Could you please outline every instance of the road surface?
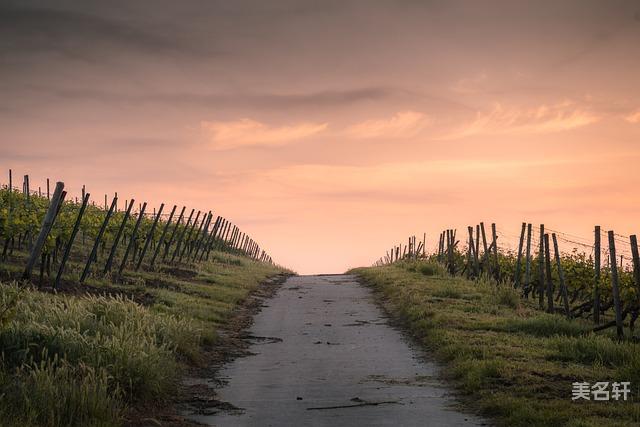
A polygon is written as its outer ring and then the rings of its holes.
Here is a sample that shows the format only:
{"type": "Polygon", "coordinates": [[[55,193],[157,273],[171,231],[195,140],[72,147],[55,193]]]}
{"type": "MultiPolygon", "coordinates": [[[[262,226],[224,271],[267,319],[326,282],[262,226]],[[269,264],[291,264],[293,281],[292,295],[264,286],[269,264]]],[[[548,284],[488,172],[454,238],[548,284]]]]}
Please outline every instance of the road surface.
{"type": "Polygon", "coordinates": [[[218,390],[219,399],[241,409],[237,411],[222,411],[214,415],[190,417],[200,422],[217,426],[463,426],[487,425],[484,421],[457,409],[448,389],[437,378],[437,367],[409,342],[400,331],[390,326],[382,311],[375,304],[370,290],[358,284],[354,276],[345,275],[291,276],[255,318],[250,334],[255,337],[250,348],[253,355],[239,358],[222,368],[218,377],[227,383],[218,390]]]}

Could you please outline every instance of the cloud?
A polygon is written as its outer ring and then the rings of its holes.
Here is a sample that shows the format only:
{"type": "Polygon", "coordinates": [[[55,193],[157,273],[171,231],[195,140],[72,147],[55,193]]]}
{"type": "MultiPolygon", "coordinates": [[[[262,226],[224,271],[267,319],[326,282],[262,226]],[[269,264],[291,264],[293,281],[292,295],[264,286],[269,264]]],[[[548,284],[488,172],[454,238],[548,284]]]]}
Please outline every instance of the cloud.
{"type": "Polygon", "coordinates": [[[345,134],[350,137],[361,139],[376,138],[384,137],[385,138],[405,138],[412,137],[416,135],[431,123],[431,119],[426,115],[419,112],[409,110],[399,112],[390,118],[386,119],[379,119],[367,120],[350,126],[345,129],[345,134]]]}
{"type": "Polygon", "coordinates": [[[488,78],[487,73],[482,73],[472,77],[462,78],[455,83],[451,88],[452,91],[457,93],[466,95],[478,93],[484,90],[484,86],[486,85],[488,78]]]}
{"type": "Polygon", "coordinates": [[[550,133],[570,130],[597,122],[601,118],[589,110],[579,108],[570,100],[551,105],[542,105],[536,108],[528,109],[522,109],[515,107],[504,107],[497,102],[489,112],[478,111],[474,120],[458,129],[446,135],[443,139],[453,139],[476,135],[550,133]]]}
{"type": "Polygon", "coordinates": [[[624,118],[627,122],[635,124],[640,123],[640,109],[638,109],[624,117],[624,118]]]}
{"type": "Polygon", "coordinates": [[[316,135],[322,132],[328,127],[328,123],[315,123],[305,122],[292,125],[276,127],[247,118],[243,118],[235,121],[201,121],[201,130],[206,133],[213,149],[224,150],[248,146],[280,146],[316,135]]]}

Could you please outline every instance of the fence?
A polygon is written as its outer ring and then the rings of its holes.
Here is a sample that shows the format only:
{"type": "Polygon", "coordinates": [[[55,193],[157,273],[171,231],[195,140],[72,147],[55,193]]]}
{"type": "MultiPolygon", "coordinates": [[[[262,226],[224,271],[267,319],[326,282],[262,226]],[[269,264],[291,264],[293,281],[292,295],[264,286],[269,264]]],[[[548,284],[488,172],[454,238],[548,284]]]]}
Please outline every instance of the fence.
{"type": "Polygon", "coordinates": [[[611,230],[602,230],[600,226],[595,226],[593,241],[577,236],[546,228],[542,223],[536,230],[531,223],[522,223],[519,236],[499,229],[493,222],[489,231],[482,222],[474,226],[468,226],[464,237],[459,237],[456,229],[446,229],[439,235],[437,246],[429,256],[426,250],[426,234],[417,245],[415,236],[409,237],[406,244],[395,245],[373,264],[378,266],[390,264],[404,260],[428,259],[443,264],[451,275],[463,275],[472,280],[489,277],[499,285],[509,285],[521,290],[523,298],[536,298],[539,308],[551,313],[559,312],[569,318],[590,316],[595,324],[594,331],[615,327],[619,338],[624,336],[625,319],[629,318],[628,326],[632,333],[640,311],[640,262],[636,235],[622,236],[611,230]],[[517,250],[508,244],[500,244],[500,237],[517,241],[517,250]],[[569,254],[561,252],[560,244],[574,248],[569,254]],[[602,242],[603,232],[607,239],[602,242]]]}
{"type": "Polygon", "coordinates": [[[12,171],[9,170],[9,183],[0,190],[0,236],[3,240],[0,261],[6,262],[18,251],[26,250],[28,254],[22,276],[26,280],[30,280],[36,267],[41,268],[39,285],[43,285],[44,272],[50,280],[53,276],[51,268],[57,269],[52,286],[58,288],[71,258],[83,265],[79,281],[83,283],[90,276],[99,256],[108,253],[98,274],[115,278],[121,277],[125,270],[138,270],[142,267],[152,269],[157,262],[172,264],[188,262],[197,263],[209,260],[212,250],[220,250],[244,255],[258,261],[274,264],[272,258],[248,235],[226,218],[214,215],[211,211],[197,211],[193,208],[185,221],[187,208],[183,206],[177,216],[177,205],[173,206],[169,214],[165,213],[165,203],[149,214],[146,202],[138,204],[138,210],[134,211],[135,199],[125,200],[124,211],[119,211],[117,192],[109,204],[106,194],[103,207],[90,202],[90,195],[83,185],[81,199],[68,200],[64,182],[57,182],[52,193],[49,179],[46,180],[46,193],[39,187],[37,191],[31,191],[29,176],[24,174],[22,192],[14,188],[12,171]],[[116,273],[111,273],[117,256],[121,258],[116,273]]]}

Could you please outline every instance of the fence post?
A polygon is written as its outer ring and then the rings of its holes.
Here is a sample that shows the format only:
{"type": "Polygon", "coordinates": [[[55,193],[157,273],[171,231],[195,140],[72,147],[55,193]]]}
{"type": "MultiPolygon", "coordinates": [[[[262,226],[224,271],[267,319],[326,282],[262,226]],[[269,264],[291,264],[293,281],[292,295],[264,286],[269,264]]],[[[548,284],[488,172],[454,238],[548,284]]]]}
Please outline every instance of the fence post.
{"type": "Polygon", "coordinates": [[[37,260],[40,256],[43,247],[55,220],[60,205],[62,201],[62,197],[64,186],[64,182],[57,182],[52,201],[50,204],[43,220],[40,232],[33,246],[24,271],[22,277],[23,279],[28,280],[31,278],[32,270],[37,260]]]}
{"type": "Polygon", "coordinates": [[[168,219],[164,227],[159,240],[155,248],[154,253],[150,262],[150,266],[153,267],[156,259],[160,251],[161,247],[164,242],[165,237],[174,215],[178,205],[174,205],[172,209],[168,219]]]}
{"type": "Polygon", "coordinates": [[[601,266],[601,229],[599,225],[595,227],[595,233],[594,256],[594,270],[595,274],[594,287],[594,302],[593,313],[594,323],[599,324],[600,312],[600,294],[601,266]]]}
{"type": "Polygon", "coordinates": [[[551,265],[550,256],[550,252],[549,235],[545,233],[544,237],[545,253],[546,286],[547,300],[547,311],[552,314],[554,310],[553,291],[553,286],[551,265]]]}
{"type": "Polygon", "coordinates": [[[527,299],[530,291],[531,273],[531,249],[532,229],[532,225],[530,222],[527,226],[526,254],[525,265],[526,265],[525,270],[525,281],[524,292],[527,299]]]}
{"type": "Polygon", "coordinates": [[[161,216],[164,207],[164,203],[161,204],[152,224],[152,226],[146,238],[144,246],[137,263],[135,269],[137,272],[141,265],[149,245],[151,240],[153,239],[153,235],[158,222],[161,216]]]}
{"type": "Polygon", "coordinates": [[[167,257],[171,246],[173,242],[178,229],[183,218],[186,207],[184,205],[174,227],[172,230],[171,234],[164,251],[163,253],[162,262],[164,262],[166,258],[167,257]]]}
{"type": "Polygon", "coordinates": [[[93,246],[91,253],[86,263],[85,267],[81,276],[80,283],[82,284],[86,278],[89,273],[91,264],[96,256],[99,245],[110,218],[117,202],[117,198],[114,198],[110,207],[106,214],[105,218],[102,224],[93,246]]]}
{"type": "Polygon", "coordinates": [[[497,236],[496,227],[495,223],[492,223],[491,226],[492,230],[493,248],[495,267],[495,276],[497,282],[498,280],[499,283],[500,277],[500,269],[498,257],[497,242],[497,236]]]}
{"type": "Polygon", "coordinates": [[[492,270],[490,262],[488,264],[488,268],[486,268],[487,266],[486,261],[490,261],[489,259],[488,254],[488,250],[486,234],[485,228],[483,222],[480,222],[480,226],[482,238],[483,248],[483,264],[482,266],[483,272],[488,271],[489,274],[491,274],[492,270]]]}
{"type": "Polygon", "coordinates": [[[615,318],[617,334],[618,338],[623,338],[624,334],[623,330],[622,313],[622,308],[620,299],[619,286],[618,269],[616,259],[615,237],[613,231],[608,231],[610,257],[612,261],[610,264],[613,297],[615,312],[615,318]]]}
{"type": "Polygon", "coordinates": [[[67,243],[55,280],[54,285],[54,289],[58,288],[63,273],[71,251],[73,243],[79,229],[83,215],[88,204],[90,195],[91,194],[87,193],[84,198],[81,205],[68,242],[67,243]]]}
{"type": "Polygon", "coordinates": [[[539,250],[539,257],[538,261],[539,273],[538,296],[539,308],[544,310],[544,299],[545,277],[545,267],[544,250],[545,246],[544,239],[544,224],[540,224],[539,250]]]}
{"type": "MultiPolygon", "coordinates": [[[[199,217],[202,212],[200,211],[199,210],[194,221],[187,235],[186,240],[184,240],[184,244],[180,253],[180,255],[178,261],[181,262],[184,255],[187,250],[190,243],[191,237],[195,228],[198,223],[199,217]]],[[[202,223],[200,223],[200,227],[202,227],[202,223]]]]}
{"type": "Polygon", "coordinates": [[[103,274],[106,275],[111,269],[113,261],[119,242],[121,238],[135,201],[131,199],[128,205],[124,216],[115,238],[108,257],[103,270],[103,274]]]}
{"type": "Polygon", "coordinates": [[[554,246],[555,259],[557,266],[561,292],[566,316],[570,318],[571,316],[568,298],[567,290],[565,282],[563,269],[561,263],[560,255],[558,247],[557,238],[555,233],[552,233],[552,238],[554,246]]]}
{"type": "Polygon", "coordinates": [[[526,223],[524,221],[522,224],[521,233],[519,241],[518,251],[514,276],[514,287],[517,288],[520,286],[521,268],[522,252],[526,227],[526,223]]]}
{"type": "Polygon", "coordinates": [[[145,201],[140,207],[139,215],[135,225],[124,255],[119,268],[118,275],[121,276],[126,265],[127,260],[130,252],[132,248],[135,243],[137,232],[142,221],[147,204],[145,201]]]}
{"type": "Polygon", "coordinates": [[[640,308],[640,258],[639,256],[637,239],[636,235],[630,235],[630,241],[632,254],[633,264],[634,280],[636,287],[636,292],[638,304],[640,308]]]}
{"type": "Polygon", "coordinates": [[[176,247],[172,256],[171,261],[172,262],[174,261],[179,252],[181,248],[181,243],[191,223],[191,220],[196,209],[192,208],[192,210],[184,227],[180,234],[176,243],[176,247]]]}

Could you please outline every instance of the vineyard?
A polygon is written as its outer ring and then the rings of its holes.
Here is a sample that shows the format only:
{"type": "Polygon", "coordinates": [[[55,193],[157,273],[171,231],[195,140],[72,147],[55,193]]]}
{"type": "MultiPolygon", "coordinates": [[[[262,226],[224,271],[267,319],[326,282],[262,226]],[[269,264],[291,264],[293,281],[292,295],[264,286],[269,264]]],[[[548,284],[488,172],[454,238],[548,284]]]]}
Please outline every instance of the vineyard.
{"type": "Polygon", "coordinates": [[[48,180],[45,196],[42,191],[32,192],[29,187],[29,176],[25,175],[21,192],[13,189],[11,171],[9,171],[9,184],[0,189],[0,262],[6,264],[4,272],[11,278],[30,279],[37,269],[39,286],[49,285],[56,289],[65,281],[83,283],[93,277],[109,277],[116,281],[127,270],[152,269],[161,264],[198,263],[208,260],[213,250],[245,255],[260,261],[272,263],[272,259],[254,240],[225,218],[218,215],[215,219],[212,211],[198,211],[184,207],[178,211],[176,204],[167,215],[164,203],[150,213],[146,202],[138,204],[138,209],[134,211],[135,199],[125,200],[123,211],[118,209],[119,200],[116,194],[109,205],[105,194],[104,206],[95,206],[83,186],[81,199],[67,200],[64,183],[58,182],[51,195],[48,180]]]}
{"type": "Polygon", "coordinates": [[[586,239],[547,229],[540,224],[537,240],[531,224],[523,223],[519,237],[505,233],[499,233],[495,224],[491,224],[491,235],[488,239],[483,222],[474,227],[470,226],[462,245],[455,229],[447,229],[440,234],[437,249],[429,255],[426,250],[426,237],[418,243],[415,236],[409,237],[406,244],[399,244],[390,249],[374,264],[379,266],[409,259],[427,259],[442,264],[451,275],[462,275],[469,279],[491,278],[498,286],[511,286],[519,291],[522,298],[536,300],[539,308],[550,313],[560,313],[569,318],[588,318],[594,323],[593,332],[615,327],[619,338],[624,337],[624,328],[628,326],[629,332],[633,337],[635,323],[640,313],[640,262],[636,235],[622,236],[612,231],[607,232],[607,245],[602,245],[601,227],[596,225],[592,245],[586,239]],[[517,251],[501,242],[500,237],[505,240],[517,238],[517,251]],[[570,251],[561,252],[560,247],[570,247],[570,251]]]}
{"type": "Polygon", "coordinates": [[[174,421],[177,411],[172,405],[178,396],[189,396],[189,389],[181,383],[186,372],[207,365],[208,352],[215,352],[221,341],[218,331],[227,327],[235,312],[260,284],[275,280],[285,273],[254,240],[225,218],[212,212],[173,206],[168,212],[163,203],[156,210],[132,199],[120,203],[117,196],[95,205],[83,186],[78,198],[68,196],[61,181],[52,189],[30,191],[29,177],[25,175],[22,189],[14,189],[10,172],[9,183],[0,190],[0,424],[8,426],[40,425],[55,426],[88,426],[157,425],[164,418],[174,421]]]}

